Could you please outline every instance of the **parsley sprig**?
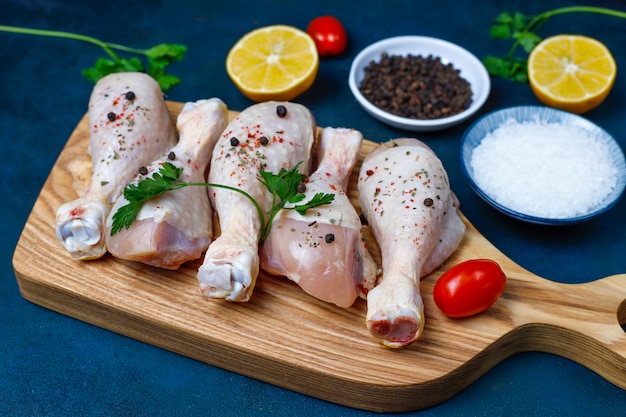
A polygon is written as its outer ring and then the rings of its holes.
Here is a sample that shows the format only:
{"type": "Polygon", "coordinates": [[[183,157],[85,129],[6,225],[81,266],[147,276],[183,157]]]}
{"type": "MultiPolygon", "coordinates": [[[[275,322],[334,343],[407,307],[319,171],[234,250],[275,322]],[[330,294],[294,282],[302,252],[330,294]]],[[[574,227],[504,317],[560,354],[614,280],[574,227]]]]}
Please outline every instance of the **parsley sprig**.
{"type": "Polygon", "coordinates": [[[308,209],[313,208],[331,203],[334,199],[335,195],[330,193],[316,193],[310,201],[306,203],[298,205],[306,196],[302,193],[298,192],[298,185],[302,183],[306,180],[306,176],[298,172],[298,168],[301,163],[297,163],[290,171],[281,168],[278,174],[275,174],[261,170],[259,174],[259,179],[271,193],[273,198],[272,202],[272,206],[268,215],[268,222],[263,224],[262,235],[262,241],[268,236],[270,231],[273,220],[277,214],[282,208],[294,210],[304,217],[308,209]]]}
{"type": "Polygon", "coordinates": [[[520,12],[503,12],[494,19],[494,23],[490,30],[490,35],[492,39],[514,40],[513,44],[506,55],[499,57],[489,55],[483,59],[483,63],[487,69],[490,75],[500,77],[522,83],[528,83],[527,66],[527,56],[542,39],[536,32],[552,17],[568,13],[591,13],[602,14],[626,19],[626,12],[605,8],[589,6],[570,6],[547,11],[537,15],[525,15],[520,12]],[[526,54],[515,55],[520,47],[526,54]]]}
{"type": "Polygon", "coordinates": [[[306,196],[298,191],[298,186],[306,180],[306,176],[298,172],[299,163],[289,170],[282,168],[278,174],[261,170],[258,179],[268,190],[272,195],[272,205],[267,217],[259,204],[250,194],[238,188],[225,185],[201,182],[186,182],[179,179],[184,170],[169,162],[165,162],[152,177],[143,178],[139,182],[130,184],[125,187],[123,194],[128,203],[120,207],[113,215],[111,237],[123,229],[128,229],[135,220],[143,204],[147,201],[170,191],[189,186],[199,186],[223,188],[240,193],[251,201],[258,213],[261,221],[261,243],[266,239],[270,232],[273,220],[281,209],[295,209],[299,214],[304,215],[308,209],[332,203],[335,195],[331,193],[318,193],[309,201],[303,204],[299,204],[306,196]]]}
{"type": "Polygon", "coordinates": [[[105,51],[109,58],[99,58],[92,67],[83,70],[82,74],[91,81],[95,82],[107,75],[118,72],[145,72],[154,78],[159,84],[164,93],[182,82],[179,78],[166,72],[167,66],[184,58],[187,47],[181,44],[163,43],[148,49],[139,49],[102,41],[92,37],[68,32],[36,29],[0,25],[0,31],[49,37],[63,38],[81,41],[97,45],[105,51]],[[121,51],[135,56],[127,58],[120,57],[114,50],[121,51]],[[144,64],[139,56],[144,58],[148,65],[145,69],[144,64]]]}

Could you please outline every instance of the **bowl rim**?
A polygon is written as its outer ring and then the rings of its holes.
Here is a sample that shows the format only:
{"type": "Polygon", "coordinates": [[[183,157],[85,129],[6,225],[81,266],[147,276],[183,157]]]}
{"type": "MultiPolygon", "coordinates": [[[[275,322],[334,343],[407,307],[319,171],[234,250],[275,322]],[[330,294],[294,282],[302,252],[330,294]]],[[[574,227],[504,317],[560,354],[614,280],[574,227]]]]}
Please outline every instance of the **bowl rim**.
{"type": "MultiPolygon", "coordinates": [[[[367,46],[358,53],[352,62],[349,74],[349,86],[357,100],[370,114],[375,115],[381,120],[385,120],[394,125],[400,125],[416,127],[434,127],[457,124],[469,117],[482,107],[490,94],[491,82],[489,75],[485,67],[477,57],[466,49],[458,45],[443,39],[426,36],[403,35],[382,39],[367,46]],[[412,43],[419,46],[426,45],[428,50],[433,48],[432,55],[440,57],[444,63],[450,63],[455,64],[454,60],[447,58],[443,53],[436,51],[439,46],[444,52],[451,51],[465,57],[464,61],[468,63],[465,68],[472,67],[478,76],[480,88],[472,89],[473,97],[471,106],[462,112],[454,115],[435,119],[413,119],[400,116],[384,111],[366,99],[360,91],[358,84],[362,78],[362,70],[371,60],[365,62],[366,57],[379,50],[378,55],[382,54],[382,50],[391,46],[412,43]]],[[[454,68],[458,70],[463,77],[464,68],[460,68],[457,63],[454,68]]],[[[410,48],[406,48],[405,54],[411,53],[410,48]]]]}
{"type": "MultiPolygon", "coordinates": [[[[499,211],[513,218],[527,222],[545,225],[567,225],[586,221],[609,210],[619,202],[626,188],[626,159],[623,150],[613,135],[598,125],[580,115],[546,106],[532,105],[519,105],[494,110],[482,116],[471,124],[466,130],[462,136],[459,148],[459,156],[461,168],[471,187],[484,201],[499,211]],[[475,133],[476,129],[489,122],[493,118],[506,116],[514,117],[521,112],[526,112],[530,114],[544,116],[543,120],[562,122],[576,121],[568,124],[586,129],[601,139],[609,146],[614,163],[617,169],[617,183],[615,187],[601,202],[586,213],[566,218],[550,218],[527,214],[512,209],[502,204],[490,196],[480,188],[474,179],[473,172],[467,162],[467,158],[471,158],[471,151],[480,143],[482,139],[471,146],[467,144],[471,134],[475,133]]],[[[522,117],[522,121],[528,120],[522,117]]],[[[493,131],[495,127],[488,131],[493,131]]]]}

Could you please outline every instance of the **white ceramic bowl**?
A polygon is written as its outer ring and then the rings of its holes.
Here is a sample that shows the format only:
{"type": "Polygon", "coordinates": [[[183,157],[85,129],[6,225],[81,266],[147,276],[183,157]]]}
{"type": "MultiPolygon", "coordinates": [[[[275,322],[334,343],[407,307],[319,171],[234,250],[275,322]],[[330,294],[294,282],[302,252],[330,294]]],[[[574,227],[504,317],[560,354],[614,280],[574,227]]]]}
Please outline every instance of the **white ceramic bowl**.
{"type": "MultiPolygon", "coordinates": [[[[605,212],[615,205],[620,198],[626,186],[626,163],[623,151],[613,137],[603,129],[583,117],[567,112],[544,106],[518,106],[495,111],[483,116],[469,127],[462,138],[460,148],[460,159],[463,170],[475,192],[489,204],[499,211],[516,219],[531,223],[549,225],[563,225],[581,222],[605,212]],[[481,142],[485,136],[512,118],[521,123],[539,120],[551,123],[558,123],[577,127],[585,130],[595,138],[607,145],[617,172],[617,184],[605,198],[586,213],[567,218],[551,218],[539,217],[514,210],[491,197],[476,182],[471,162],[473,151],[481,142]]],[[[589,167],[589,173],[593,174],[593,167],[589,167]]]]}
{"type": "Polygon", "coordinates": [[[437,38],[418,36],[400,36],[379,41],[367,47],[360,52],[353,61],[349,76],[349,84],[351,91],[365,111],[377,119],[394,127],[414,131],[432,131],[444,129],[457,124],[467,119],[480,109],[489,96],[491,83],[488,73],[482,63],[472,54],[459,46],[437,38]],[[403,117],[392,114],[379,108],[366,99],[360,91],[359,86],[364,77],[364,71],[371,61],[379,61],[383,52],[393,55],[405,56],[409,54],[426,56],[431,55],[440,57],[444,64],[451,63],[455,69],[460,70],[460,76],[469,82],[473,94],[471,106],[464,111],[452,116],[436,119],[423,120],[403,117]]]}

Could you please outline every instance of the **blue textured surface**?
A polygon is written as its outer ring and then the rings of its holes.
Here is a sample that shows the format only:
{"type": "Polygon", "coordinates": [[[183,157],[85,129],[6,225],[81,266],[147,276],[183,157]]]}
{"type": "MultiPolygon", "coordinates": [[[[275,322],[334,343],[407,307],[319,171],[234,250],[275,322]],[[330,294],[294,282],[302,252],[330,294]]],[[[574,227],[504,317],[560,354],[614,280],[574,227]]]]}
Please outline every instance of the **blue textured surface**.
{"type": "MultiPolygon", "coordinates": [[[[343,407],[231,373],[125,337],[39,307],[21,298],[11,264],[12,253],[34,202],[61,149],[85,111],[92,86],[79,72],[104,54],[97,47],[68,40],[0,33],[0,134],[6,159],[0,166],[5,212],[0,228],[3,237],[0,266],[0,416],[242,416],[380,415],[343,407]]],[[[488,28],[492,19],[504,9],[534,13],[560,6],[582,4],[577,1],[494,1],[363,1],[321,0],[308,2],[266,1],[110,1],[93,4],[77,0],[0,0],[0,24],[69,31],[142,48],[169,41],[189,45],[188,58],[171,68],[184,82],[167,95],[173,101],[191,101],[217,95],[232,109],[241,110],[250,104],[230,82],[223,67],[229,47],[244,33],[259,26],[284,22],[302,28],[317,14],[334,14],[344,22],[350,39],[349,49],[342,56],[321,60],[319,75],[312,89],[296,100],[310,107],[321,126],[345,126],[359,128],[367,139],[378,141],[412,134],[386,127],[366,114],[351,97],[347,82],[351,59],[366,45],[386,37],[409,34],[438,37],[459,44],[481,58],[488,54],[504,55],[510,45],[489,39],[488,28]]],[[[591,221],[557,229],[519,223],[496,212],[472,192],[460,168],[457,146],[471,120],[444,132],[418,134],[441,156],[465,215],[494,244],[522,266],[543,277],[562,282],[583,282],[626,271],[626,199],[619,202],[611,211],[591,221]]],[[[506,360],[447,402],[409,415],[430,416],[480,416],[503,415],[546,416],[626,416],[626,393],[591,371],[566,359],[543,353],[523,353],[506,360]]],[[[543,27],[541,36],[559,33],[582,33],[601,39],[613,52],[620,70],[626,66],[626,20],[604,16],[579,14],[556,17],[543,27]]],[[[626,78],[621,70],[607,102],[585,116],[615,136],[622,148],[626,148],[626,78]]],[[[538,103],[528,86],[494,78],[492,93],[479,115],[503,107],[538,103]]],[[[620,1],[595,1],[595,5],[626,10],[620,1]]]]}

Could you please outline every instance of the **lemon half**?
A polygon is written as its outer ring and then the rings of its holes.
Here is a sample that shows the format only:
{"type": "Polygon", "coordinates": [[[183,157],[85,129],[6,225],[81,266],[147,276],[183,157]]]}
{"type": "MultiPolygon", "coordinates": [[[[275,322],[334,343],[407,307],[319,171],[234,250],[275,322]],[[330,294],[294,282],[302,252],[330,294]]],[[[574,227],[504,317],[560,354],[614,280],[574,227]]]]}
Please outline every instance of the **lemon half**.
{"type": "Polygon", "coordinates": [[[316,77],[319,64],[319,56],[313,39],[305,32],[293,27],[285,25],[272,25],[253,30],[242,37],[229,51],[226,61],[226,68],[229,76],[234,83],[245,96],[256,102],[275,100],[282,101],[292,100],[310,88],[316,77]]]}
{"type": "Polygon", "coordinates": [[[614,83],[617,70],[615,60],[606,46],[597,40],[582,35],[557,35],[543,40],[531,52],[528,62],[528,75],[531,88],[540,101],[549,106],[579,114],[589,111],[603,102],[609,93],[614,83]]]}

